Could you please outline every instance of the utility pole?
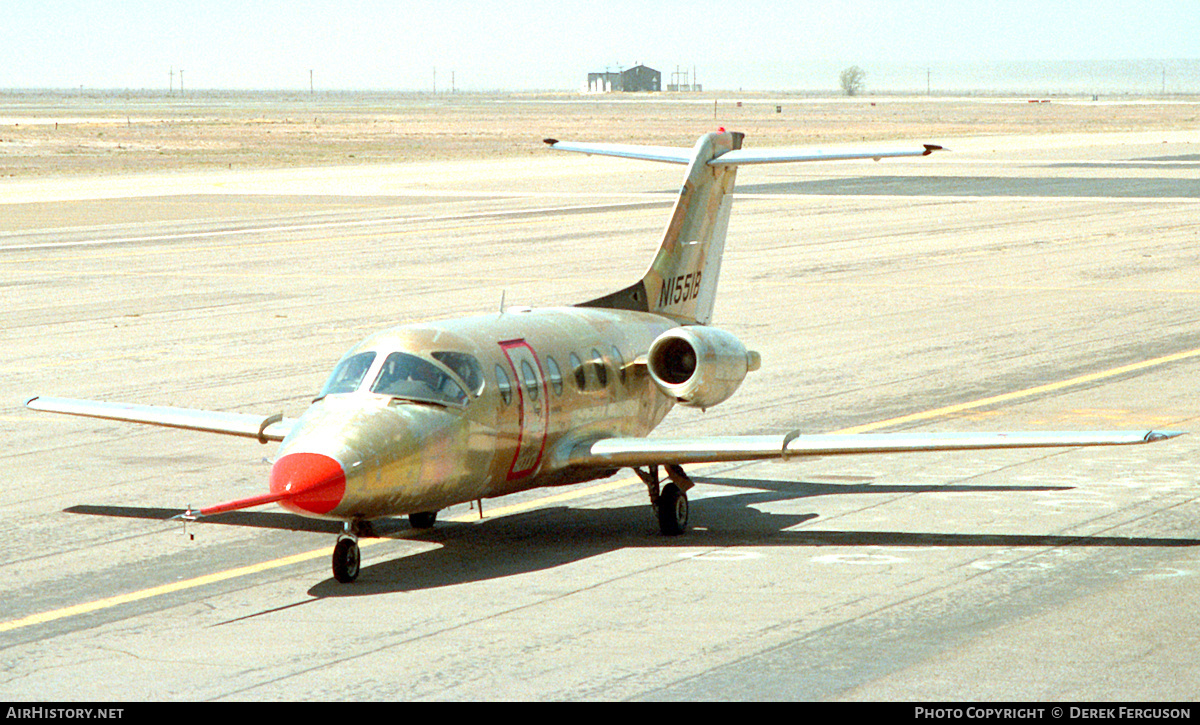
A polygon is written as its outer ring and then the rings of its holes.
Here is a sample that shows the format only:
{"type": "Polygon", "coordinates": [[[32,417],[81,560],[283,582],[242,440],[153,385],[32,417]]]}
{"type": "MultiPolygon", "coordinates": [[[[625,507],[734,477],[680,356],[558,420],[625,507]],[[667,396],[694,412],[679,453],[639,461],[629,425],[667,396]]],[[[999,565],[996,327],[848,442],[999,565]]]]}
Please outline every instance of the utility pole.
{"type": "Polygon", "coordinates": [[[313,74],[313,70],[311,69],[309,70],[310,78],[310,95],[314,93],[313,74]]]}
{"type": "Polygon", "coordinates": [[[180,68],[179,72],[180,80],[180,89],[181,97],[184,93],[184,70],[180,68]]]}
{"type": "Polygon", "coordinates": [[[927,96],[931,96],[931,69],[927,69],[927,96]]]}
{"type": "Polygon", "coordinates": [[[169,95],[173,95],[173,81],[175,72],[172,66],[169,75],[170,79],[169,86],[169,95]]]}
{"type": "Polygon", "coordinates": [[[433,69],[433,94],[436,95],[437,91],[437,72],[436,65],[433,69]]]}

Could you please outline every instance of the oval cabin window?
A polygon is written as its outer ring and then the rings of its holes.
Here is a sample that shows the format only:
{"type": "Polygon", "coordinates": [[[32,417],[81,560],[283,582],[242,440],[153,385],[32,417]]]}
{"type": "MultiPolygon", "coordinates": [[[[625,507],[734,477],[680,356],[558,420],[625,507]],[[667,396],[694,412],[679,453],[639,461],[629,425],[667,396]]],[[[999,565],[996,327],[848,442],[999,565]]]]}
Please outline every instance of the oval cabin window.
{"type": "Polygon", "coordinates": [[[496,364],[495,369],[497,384],[497,388],[505,405],[511,403],[512,394],[511,385],[508,375],[502,366],[496,364]]]}

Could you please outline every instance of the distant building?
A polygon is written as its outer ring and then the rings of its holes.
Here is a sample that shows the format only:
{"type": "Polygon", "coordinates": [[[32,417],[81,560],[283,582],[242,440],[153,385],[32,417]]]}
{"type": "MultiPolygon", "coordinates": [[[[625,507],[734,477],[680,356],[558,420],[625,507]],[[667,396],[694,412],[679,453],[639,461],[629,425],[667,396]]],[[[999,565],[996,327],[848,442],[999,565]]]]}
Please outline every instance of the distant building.
{"type": "Polygon", "coordinates": [[[643,65],[638,65],[622,71],[615,72],[589,73],[587,91],[592,92],[656,92],[661,90],[661,72],[643,65]]]}

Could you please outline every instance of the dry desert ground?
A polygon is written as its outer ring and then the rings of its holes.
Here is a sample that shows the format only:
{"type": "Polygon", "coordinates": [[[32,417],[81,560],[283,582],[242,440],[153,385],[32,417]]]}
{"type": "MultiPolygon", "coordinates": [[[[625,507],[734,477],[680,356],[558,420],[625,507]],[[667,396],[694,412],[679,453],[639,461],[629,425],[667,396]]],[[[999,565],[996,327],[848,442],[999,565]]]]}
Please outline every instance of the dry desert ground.
{"type": "Polygon", "coordinates": [[[103,174],[209,168],[244,169],[516,157],[540,154],[542,138],[687,146],[702,133],[721,127],[742,131],[755,146],[817,145],[902,140],[940,142],[962,137],[1176,130],[1200,125],[1200,98],[1067,98],[813,97],[783,94],[478,94],[268,93],[200,92],[187,97],[134,93],[0,92],[0,179],[72,174],[103,174]]]}

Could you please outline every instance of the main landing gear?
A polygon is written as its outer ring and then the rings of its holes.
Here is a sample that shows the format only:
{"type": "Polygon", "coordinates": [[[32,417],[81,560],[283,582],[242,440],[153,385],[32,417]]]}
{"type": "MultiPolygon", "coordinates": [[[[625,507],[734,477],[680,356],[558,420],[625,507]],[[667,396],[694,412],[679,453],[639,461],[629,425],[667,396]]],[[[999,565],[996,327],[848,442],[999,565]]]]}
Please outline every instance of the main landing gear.
{"type": "Polygon", "coordinates": [[[663,467],[671,481],[660,488],[659,471],[657,465],[650,466],[644,471],[635,467],[635,472],[647,487],[651,503],[659,523],[661,533],[669,537],[683,534],[687,527],[689,510],[686,492],[695,485],[681,467],[675,464],[668,464],[663,467]]]}

